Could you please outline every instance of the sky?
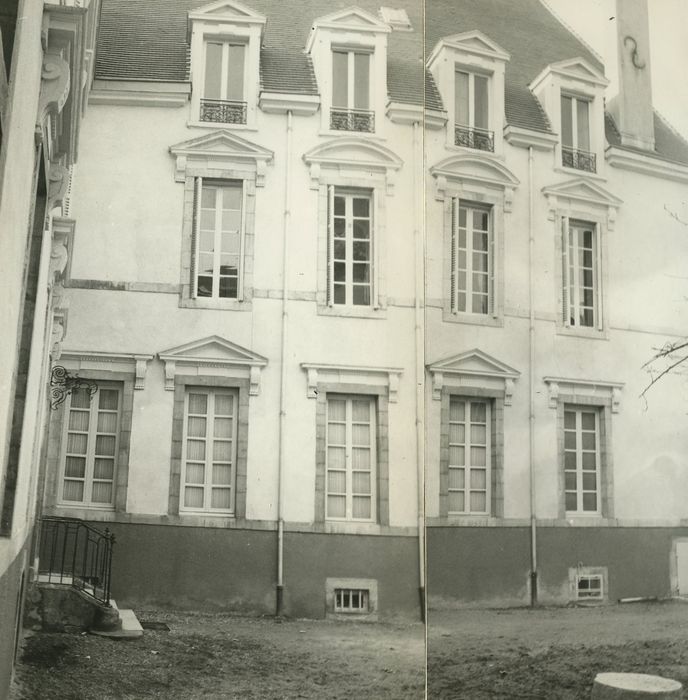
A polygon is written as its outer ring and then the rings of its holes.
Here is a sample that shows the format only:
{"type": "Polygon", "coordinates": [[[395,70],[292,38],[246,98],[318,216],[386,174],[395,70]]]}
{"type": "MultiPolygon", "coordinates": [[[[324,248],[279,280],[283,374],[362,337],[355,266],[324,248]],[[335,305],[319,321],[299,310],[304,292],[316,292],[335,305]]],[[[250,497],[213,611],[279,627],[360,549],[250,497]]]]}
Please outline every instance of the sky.
{"type": "MultiPolygon", "coordinates": [[[[656,108],[684,137],[688,138],[688,81],[685,76],[688,71],[688,0],[648,0],[649,15],[653,101],[656,108]]],[[[616,0],[544,0],[584,41],[600,55],[606,67],[605,72],[611,83],[607,90],[607,97],[613,97],[618,91],[616,64],[617,60],[615,14],[616,0]]]]}

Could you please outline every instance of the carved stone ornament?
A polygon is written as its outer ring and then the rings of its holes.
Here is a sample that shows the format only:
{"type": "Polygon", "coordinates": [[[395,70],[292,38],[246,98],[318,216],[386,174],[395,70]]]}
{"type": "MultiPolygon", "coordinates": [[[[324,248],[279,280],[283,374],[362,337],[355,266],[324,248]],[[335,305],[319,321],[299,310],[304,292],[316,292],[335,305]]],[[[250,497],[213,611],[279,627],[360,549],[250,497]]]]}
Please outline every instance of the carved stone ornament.
{"type": "Polygon", "coordinates": [[[54,163],[50,166],[48,178],[48,210],[58,206],[61,206],[68,192],[69,187],[70,175],[69,169],[57,163],[54,163]]]}
{"type": "Polygon", "coordinates": [[[62,353],[62,343],[65,335],[64,318],[64,314],[54,314],[51,339],[51,350],[50,355],[53,362],[58,361],[62,353]]]}
{"type": "Polygon", "coordinates": [[[68,63],[58,55],[46,55],[43,60],[41,85],[38,109],[37,124],[41,125],[49,113],[60,113],[68,97],[70,88],[70,68],[68,63]]]}

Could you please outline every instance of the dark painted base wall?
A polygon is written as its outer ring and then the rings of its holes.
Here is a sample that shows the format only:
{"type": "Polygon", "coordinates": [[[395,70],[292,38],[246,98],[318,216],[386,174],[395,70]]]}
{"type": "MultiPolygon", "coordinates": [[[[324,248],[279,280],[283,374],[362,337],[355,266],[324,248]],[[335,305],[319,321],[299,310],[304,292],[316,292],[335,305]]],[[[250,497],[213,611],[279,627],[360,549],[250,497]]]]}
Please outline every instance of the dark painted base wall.
{"type": "Polygon", "coordinates": [[[8,698],[13,666],[17,628],[18,610],[20,606],[22,574],[24,570],[25,555],[28,551],[28,543],[23,548],[10,566],[0,577],[0,699],[8,698]]]}
{"type": "MultiPolygon", "coordinates": [[[[116,538],[113,559],[112,597],[121,605],[136,607],[151,604],[199,609],[218,609],[255,614],[276,614],[277,533],[269,531],[113,523],[109,525],[116,538]]],[[[364,578],[378,579],[379,617],[401,615],[417,619],[420,614],[418,588],[417,540],[413,537],[370,536],[294,533],[286,532],[284,544],[284,614],[294,617],[321,618],[325,616],[325,582],[328,577],[364,578]]],[[[92,523],[102,530],[102,523],[92,523]]]]}
{"type": "MultiPolygon", "coordinates": [[[[614,602],[621,598],[640,597],[668,598],[671,594],[671,571],[672,541],[678,537],[688,537],[688,528],[539,527],[537,532],[538,584],[538,602],[545,604],[564,604],[570,601],[568,570],[579,565],[590,567],[608,567],[608,601],[614,602]]],[[[530,532],[528,528],[500,527],[431,527],[427,531],[428,595],[431,607],[471,604],[504,605],[529,604],[530,532]]]]}

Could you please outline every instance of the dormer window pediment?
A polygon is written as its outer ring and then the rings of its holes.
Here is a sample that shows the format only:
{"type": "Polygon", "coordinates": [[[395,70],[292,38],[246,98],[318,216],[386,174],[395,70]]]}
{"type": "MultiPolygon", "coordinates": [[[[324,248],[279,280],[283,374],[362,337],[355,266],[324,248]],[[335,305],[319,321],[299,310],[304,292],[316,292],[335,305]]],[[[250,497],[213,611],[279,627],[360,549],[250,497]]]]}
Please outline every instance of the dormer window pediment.
{"type": "Polygon", "coordinates": [[[255,124],[259,85],[260,49],[266,18],[234,0],[221,0],[189,12],[189,32],[191,51],[191,72],[193,87],[191,109],[191,121],[194,125],[219,124],[233,128],[244,128],[255,124]]]}
{"type": "Polygon", "coordinates": [[[430,56],[428,66],[448,108],[448,126],[447,139],[448,145],[474,150],[501,153],[503,141],[504,113],[504,81],[505,67],[510,57],[508,53],[483,33],[476,30],[450,36],[440,41],[430,56]]]}
{"type": "Polygon", "coordinates": [[[600,174],[603,166],[604,138],[604,89],[609,84],[604,75],[589,62],[582,58],[575,58],[548,65],[531,84],[530,88],[542,104],[559,138],[555,153],[555,167],[574,171],[600,174]]]}
{"type": "Polygon", "coordinates": [[[306,45],[306,52],[311,55],[322,98],[322,131],[330,133],[355,132],[377,134],[381,131],[387,98],[386,56],[387,50],[387,34],[391,31],[389,25],[356,6],[316,19],[306,45]]]}

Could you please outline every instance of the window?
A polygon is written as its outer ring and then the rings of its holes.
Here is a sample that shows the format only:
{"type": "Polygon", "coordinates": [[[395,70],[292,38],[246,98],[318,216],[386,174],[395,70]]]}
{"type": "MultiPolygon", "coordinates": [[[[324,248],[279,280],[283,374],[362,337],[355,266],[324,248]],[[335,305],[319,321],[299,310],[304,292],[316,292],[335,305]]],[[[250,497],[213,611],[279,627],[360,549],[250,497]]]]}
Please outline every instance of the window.
{"type": "Polygon", "coordinates": [[[563,274],[564,288],[562,297],[564,302],[564,326],[578,327],[601,328],[601,316],[599,308],[599,237],[595,223],[575,221],[564,217],[563,222],[563,259],[563,274]]]}
{"type": "Polygon", "coordinates": [[[596,514],[600,512],[600,423],[599,410],[592,408],[579,408],[567,405],[564,408],[564,469],[565,509],[567,513],[575,513],[596,514]]]}
{"type": "Polygon", "coordinates": [[[183,493],[180,505],[180,511],[232,513],[234,509],[234,493],[236,454],[238,391],[226,389],[215,389],[191,388],[186,391],[184,416],[183,467],[182,473],[183,493]]]}
{"type": "Polygon", "coordinates": [[[578,575],[576,578],[576,596],[577,600],[600,600],[604,599],[603,575],[578,575]]]}
{"type": "Polygon", "coordinates": [[[562,164],[567,167],[596,173],[596,155],[591,152],[590,127],[590,100],[583,98],[561,94],[561,127],[562,149],[562,164]]]}
{"type": "Polygon", "coordinates": [[[371,108],[370,89],[371,53],[348,50],[332,50],[332,103],[330,129],[337,130],[371,132],[375,131],[374,112],[371,108]]]}
{"type": "Polygon", "coordinates": [[[373,270],[372,194],[366,191],[348,190],[331,186],[328,189],[328,208],[329,212],[328,231],[328,282],[327,295],[328,305],[371,306],[373,270]]]}
{"type": "Polygon", "coordinates": [[[218,40],[206,40],[205,45],[205,53],[203,95],[200,102],[200,120],[205,121],[238,124],[246,124],[247,106],[244,89],[245,77],[245,61],[246,45],[218,40]]]}
{"type": "Polygon", "coordinates": [[[489,401],[451,396],[449,407],[449,454],[448,477],[448,514],[485,514],[489,513],[490,495],[490,470],[491,458],[490,453],[491,439],[490,434],[491,422],[489,401]]]}
{"type": "Polygon", "coordinates": [[[489,314],[494,308],[494,290],[493,239],[491,225],[490,209],[461,202],[456,198],[452,198],[451,262],[450,281],[451,281],[450,300],[452,313],[464,312],[482,314],[489,314]]]}
{"type": "Polygon", "coordinates": [[[376,412],[374,399],[363,396],[330,395],[327,399],[326,513],[326,519],[370,521],[376,518],[375,500],[376,464],[376,412]]]}
{"type": "Polygon", "coordinates": [[[456,69],[455,76],[455,145],[494,152],[494,133],[488,129],[489,123],[489,100],[488,96],[489,80],[488,76],[456,69]]]}
{"type": "Polygon", "coordinates": [[[354,589],[336,588],[334,592],[334,613],[343,613],[366,614],[369,612],[369,591],[366,589],[354,589]]]}
{"type": "Polygon", "coordinates": [[[117,468],[122,397],[121,389],[116,386],[103,384],[92,399],[88,389],[75,389],[70,395],[68,408],[66,412],[64,450],[62,465],[62,479],[61,502],[65,504],[107,508],[113,508],[115,501],[115,481],[117,468]]]}
{"type": "Polygon", "coordinates": [[[243,183],[239,181],[209,181],[196,178],[196,209],[194,213],[194,227],[195,239],[192,245],[194,252],[194,264],[193,281],[194,297],[243,299],[242,276],[242,267],[244,240],[244,201],[243,183]]]}

